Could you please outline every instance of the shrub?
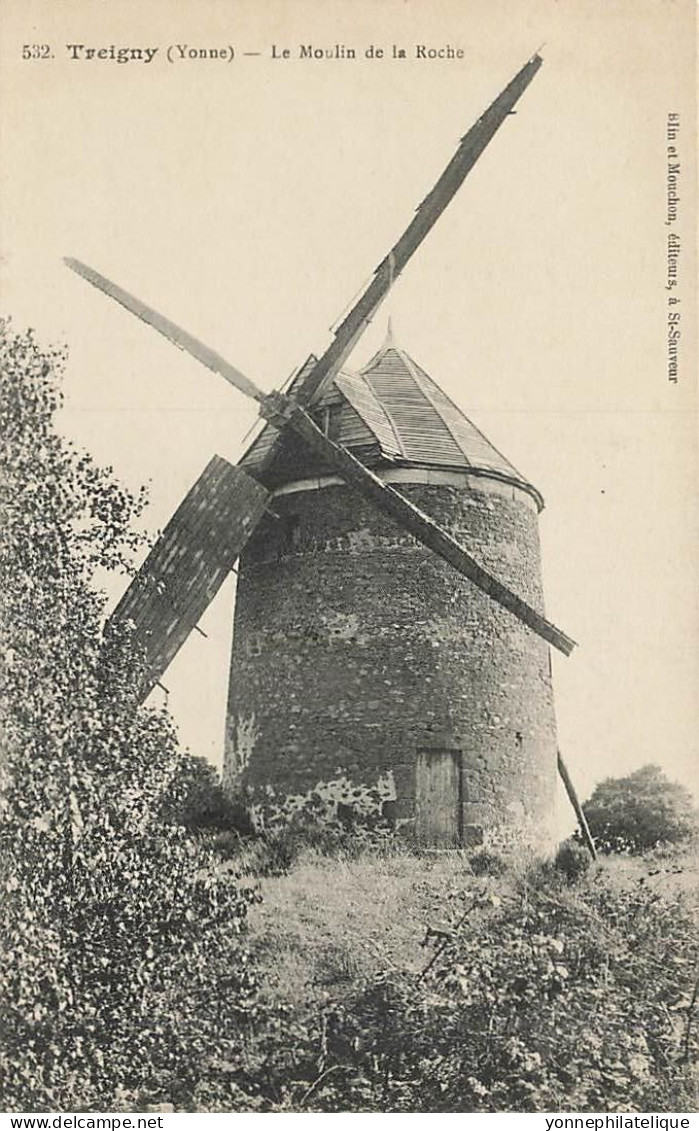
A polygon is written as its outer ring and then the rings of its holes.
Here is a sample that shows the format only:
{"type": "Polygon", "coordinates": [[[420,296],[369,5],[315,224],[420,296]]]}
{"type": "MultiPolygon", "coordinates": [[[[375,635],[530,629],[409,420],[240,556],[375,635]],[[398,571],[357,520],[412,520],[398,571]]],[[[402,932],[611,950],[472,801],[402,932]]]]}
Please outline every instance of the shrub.
{"type": "Polygon", "coordinates": [[[131,526],[143,504],[54,431],[53,418],[60,401],[61,352],[40,350],[33,334],[17,334],[4,322],[0,336],[0,430],[3,436],[0,617],[6,642],[0,705],[5,730],[0,787],[0,932],[5,946],[0,972],[3,1012],[2,1075],[6,1110],[111,1109],[188,1097],[212,1058],[239,1047],[238,1030],[251,1010],[255,988],[241,940],[248,905],[257,895],[220,870],[209,847],[164,816],[163,798],[171,797],[184,768],[168,716],[137,706],[134,691],[141,661],[125,630],[102,641],[104,599],[92,584],[96,567],[127,569],[139,540],[131,526]]]}
{"type": "Polygon", "coordinates": [[[295,1075],[275,1074],[267,1060],[280,1110],[413,1112],[594,1111],[691,1110],[691,1068],[699,1049],[694,1027],[697,927],[683,898],[665,899],[639,882],[623,889],[598,872],[594,884],[569,889],[553,870],[540,869],[499,901],[482,888],[473,890],[449,927],[428,932],[433,950],[419,978],[391,967],[350,996],[327,1002],[307,1017],[305,1042],[296,1041],[295,1075]],[[307,1068],[305,1084],[299,1083],[305,1057],[307,1068]]]}
{"type": "Polygon", "coordinates": [[[508,870],[508,864],[502,857],[495,853],[484,849],[471,854],[468,859],[469,866],[475,876],[491,876],[495,877],[504,875],[508,870]]]}
{"type": "Polygon", "coordinates": [[[570,837],[559,846],[554,861],[554,867],[565,876],[570,883],[574,883],[584,875],[590,867],[592,861],[588,849],[584,846],[574,837],[570,837]]]}
{"type": "Polygon", "coordinates": [[[679,843],[696,835],[699,825],[699,817],[689,790],[680,784],[671,782],[657,765],[648,765],[623,778],[608,778],[600,783],[583,807],[593,837],[600,851],[639,853],[663,844],[679,843]]]}
{"type": "Polygon", "coordinates": [[[224,789],[219,775],[214,766],[202,758],[183,753],[179,758],[175,773],[169,784],[167,795],[163,799],[163,816],[172,821],[183,825],[190,831],[235,832],[241,835],[251,835],[254,831],[249,815],[243,805],[233,800],[224,789]]]}

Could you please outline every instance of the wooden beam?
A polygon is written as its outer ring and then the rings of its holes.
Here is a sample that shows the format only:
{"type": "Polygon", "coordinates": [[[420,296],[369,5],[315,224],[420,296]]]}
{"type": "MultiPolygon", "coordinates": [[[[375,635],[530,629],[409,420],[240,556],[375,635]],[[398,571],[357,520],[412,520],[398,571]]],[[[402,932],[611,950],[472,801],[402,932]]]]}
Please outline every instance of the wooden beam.
{"type": "Polygon", "coordinates": [[[557,753],[557,766],[567,794],[576,815],[582,838],[593,860],[597,860],[597,851],[584,812],[564,761],[559,749],[557,753]]]}
{"type": "Polygon", "coordinates": [[[300,387],[297,398],[302,405],[309,405],[318,399],[339,370],[396,279],[453,198],[474,165],[542,65],[542,59],[534,54],[460,141],[456,152],[431,190],[419,206],[409,225],[378,267],[369,286],[345,317],[336,331],[333,341],[300,387]]]}

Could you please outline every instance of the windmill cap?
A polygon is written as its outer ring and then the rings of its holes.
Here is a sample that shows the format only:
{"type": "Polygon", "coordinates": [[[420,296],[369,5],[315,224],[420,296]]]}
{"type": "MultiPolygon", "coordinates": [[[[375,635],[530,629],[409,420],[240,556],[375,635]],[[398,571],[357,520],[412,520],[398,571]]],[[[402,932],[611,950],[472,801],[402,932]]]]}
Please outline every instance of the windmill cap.
{"type": "MultiPolygon", "coordinates": [[[[539,509],[543,508],[543,499],[540,493],[464,414],[425,371],[396,342],[390,325],[382,347],[358,374],[340,373],[336,384],[360,415],[365,415],[367,408],[354,402],[361,382],[382,414],[384,429],[388,422],[393,443],[390,451],[385,438],[386,453],[402,464],[465,470],[514,483],[533,497],[539,509]]],[[[366,420],[370,427],[378,421],[366,420]]]]}
{"type": "MultiPolygon", "coordinates": [[[[532,498],[538,510],[543,509],[543,499],[540,493],[462,412],[422,368],[396,343],[390,322],[386,339],[378,352],[359,372],[343,369],[310,410],[321,426],[326,426],[331,415],[330,438],[351,450],[369,466],[416,467],[471,474],[496,479],[521,489],[532,498]]],[[[330,470],[318,468],[314,455],[301,450],[298,440],[290,439],[271,473],[263,476],[270,487],[330,470]]],[[[270,446],[273,433],[266,427],[245,454],[241,463],[252,475],[270,446]]],[[[297,377],[288,391],[291,396],[299,382],[297,377]]]]}

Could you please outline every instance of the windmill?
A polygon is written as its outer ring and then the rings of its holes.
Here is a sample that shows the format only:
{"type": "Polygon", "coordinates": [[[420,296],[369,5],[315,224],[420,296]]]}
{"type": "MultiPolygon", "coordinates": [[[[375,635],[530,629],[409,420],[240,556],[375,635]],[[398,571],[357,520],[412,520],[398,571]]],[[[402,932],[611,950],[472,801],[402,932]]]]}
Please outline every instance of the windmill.
{"type": "MultiPolygon", "coordinates": [[[[379,402],[368,378],[355,384],[342,367],[391,287],[539,69],[543,60],[535,53],[461,140],[456,152],[398,240],[374,272],[373,279],[336,328],[331,343],[319,359],[311,355],[286,392],[265,393],[248,376],[178,326],[78,260],[66,259],[66,265],[256,402],[267,426],[237,467],[215,455],[174,514],[112,614],[110,624],[131,622],[146,656],[143,699],[158,682],[239,558],[246,576],[274,543],[277,564],[299,544],[298,486],[299,466],[313,469],[313,482],[340,492],[322,491],[310,502],[309,522],[322,493],[337,514],[358,507],[378,517],[398,548],[420,551],[422,564],[429,558],[427,586],[448,587],[450,605],[472,608],[470,639],[482,642],[458,660],[472,669],[484,666],[483,637],[501,636],[500,655],[527,653],[526,661],[501,673],[520,698],[537,682],[543,688],[544,724],[534,719],[531,730],[547,732],[545,743],[516,730],[504,761],[486,732],[493,703],[483,703],[483,688],[474,693],[479,722],[470,736],[467,722],[430,724],[400,763],[377,742],[363,766],[356,746],[365,747],[381,725],[381,695],[374,699],[379,715],[362,730],[346,763],[359,778],[388,773],[407,824],[411,821],[419,840],[445,844],[480,840],[489,829],[527,825],[531,840],[548,815],[556,755],[548,644],[569,656],[575,642],[543,616],[537,583],[528,598],[505,581],[454,532],[454,522],[439,522],[428,502],[418,506],[411,486],[418,472],[393,421],[396,449],[383,442],[373,468],[357,446],[332,427],[333,402],[350,403],[357,419],[366,421],[370,396],[379,402]],[[297,467],[279,481],[279,466],[297,467]],[[512,801],[512,783],[527,800],[512,801]],[[407,481],[398,472],[413,467],[407,481]]],[[[261,680],[246,661],[256,653],[262,665],[276,657],[283,669],[270,672],[273,684],[286,679],[288,711],[280,710],[268,679],[268,702],[232,708],[229,775],[296,788],[330,770],[309,752],[322,716],[355,726],[358,717],[325,701],[315,713],[298,700],[322,701],[312,684],[325,684],[323,649],[313,658],[312,645],[321,634],[307,623],[303,640],[294,629],[272,649],[243,638],[241,671],[253,696],[261,680]],[[306,738],[280,746],[279,728],[289,737],[306,714],[306,738]],[[288,682],[290,671],[303,672],[303,687],[288,682]],[[267,740],[261,732],[273,717],[267,740]]],[[[389,340],[381,355],[389,371],[398,356],[422,393],[421,404],[434,410],[463,457],[458,484],[474,502],[484,494],[509,494],[531,512],[540,509],[540,495],[498,453],[484,460],[483,451],[496,452],[477,430],[464,438],[467,421],[413,362],[389,340]]],[[[363,654],[362,676],[349,694],[355,705],[366,701],[367,683],[374,679],[368,652],[363,654]]],[[[346,622],[329,637],[336,643],[358,641],[346,622]]],[[[300,590],[310,595],[305,622],[319,609],[310,584],[304,582],[300,590]]],[[[231,703],[239,694],[234,646],[231,703]]],[[[336,655],[328,662],[342,672],[347,659],[336,655]]],[[[433,473],[432,486],[457,489],[433,473]]],[[[429,487],[429,460],[418,463],[429,487]]],[[[379,403],[380,410],[391,423],[391,413],[379,403]]],[[[245,599],[259,606],[259,593],[245,599]]],[[[240,642],[237,597],[236,639],[240,642]]],[[[399,615],[414,618],[414,607],[399,615]]],[[[357,594],[356,577],[348,587],[357,594]]]]}

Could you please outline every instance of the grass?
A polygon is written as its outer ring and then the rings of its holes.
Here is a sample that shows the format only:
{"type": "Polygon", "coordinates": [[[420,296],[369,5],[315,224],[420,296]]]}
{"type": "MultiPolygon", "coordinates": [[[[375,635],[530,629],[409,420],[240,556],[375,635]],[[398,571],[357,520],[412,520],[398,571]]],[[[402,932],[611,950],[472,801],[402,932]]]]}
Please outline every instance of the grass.
{"type": "Polygon", "coordinates": [[[631,885],[638,882],[645,883],[654,890],[666,896],[683,894],[699,903],[699,842],[679,848],[664,848],[649,852],[643,856],[610,855],[601,859],[601,866],[619,887],[631,885]]]}
{"type": "Polygon", "coordinates": [[[290,1001],[331,988],[336,992],[344,984],[367,978],[389,966],[417,973],[426,960],[420,944],[428,925],[444,925],[451,903],[471,884],[483,885],[474,876],[461,852],[421,857],[399,850],[394,853],[370,854],[357,858],[332,858],[310,851],[301,856],[286,876],[262,879],[263,902],[251,911],[250,928],[254,947],[270,961],[270,989],[290,1001]]]}
{"type": "MultiPolygon", "coordinates": [[[[497,876],[475,874],[472,858],[460,851],[418,855],[403,848],[353,857],[324,855],[316,850],[307,850],[298,857],[286,875],[260,878],[262,902],[249,911],[250,944],[262,966],[267,994],[292,1005],[331,993],[335,998],[388,969],[418,976],[432,952],[423,946],[427,929],[444,930],[457,918],[472,895],[487,891],[503,901],[537,866],[526,860],[497,876]]],[[[699,908],[699,856],[696,849],[650,854],[646,857],[604,857],[588,871],[581,884],[594,884],[602,872],[618,890],[643,882],[666,896],[683,893],[699,908]]]]}

